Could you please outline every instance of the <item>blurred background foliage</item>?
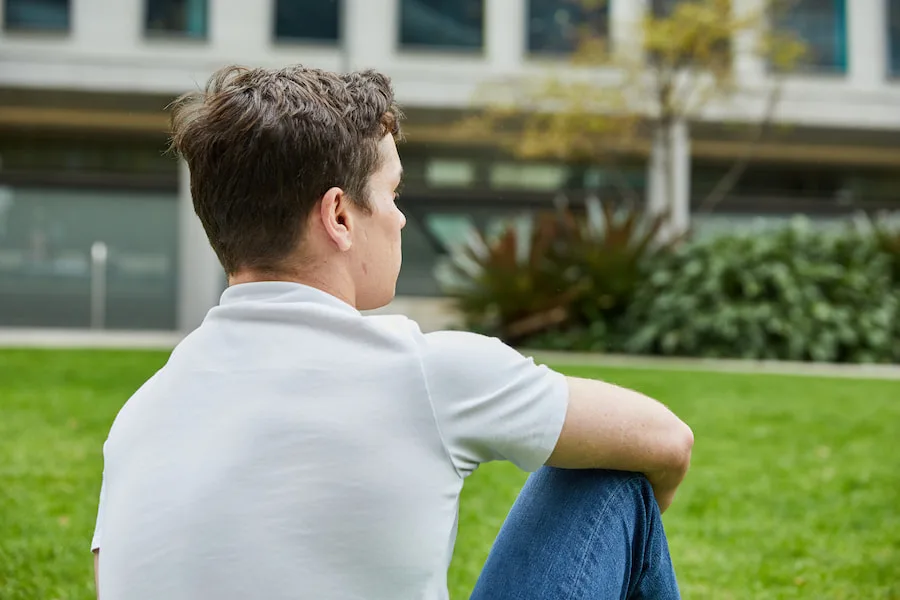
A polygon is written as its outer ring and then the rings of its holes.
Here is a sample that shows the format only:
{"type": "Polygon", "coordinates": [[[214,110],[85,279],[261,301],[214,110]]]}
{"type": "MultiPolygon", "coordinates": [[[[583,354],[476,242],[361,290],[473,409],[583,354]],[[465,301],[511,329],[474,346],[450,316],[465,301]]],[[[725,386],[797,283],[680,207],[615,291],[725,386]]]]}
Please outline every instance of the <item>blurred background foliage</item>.
{"type": "Polygon", "coordinates": [[[445,288],[456,300],[469,328],[530,348],[729,358],[842,362],[900,362],[900,230],[885,217],[880,221],[862,217],[838,231],[817,228],[800,216],[784,227],[723,234],[703,239],[680,238],[663,242],[656,236],[663,218],[643,214],[638,209],[590,200],[582,212],[567,207],[541,214],[529,223],[518,220],[491,240],[480,234],[454,250],[454,278],[445,288]]]}

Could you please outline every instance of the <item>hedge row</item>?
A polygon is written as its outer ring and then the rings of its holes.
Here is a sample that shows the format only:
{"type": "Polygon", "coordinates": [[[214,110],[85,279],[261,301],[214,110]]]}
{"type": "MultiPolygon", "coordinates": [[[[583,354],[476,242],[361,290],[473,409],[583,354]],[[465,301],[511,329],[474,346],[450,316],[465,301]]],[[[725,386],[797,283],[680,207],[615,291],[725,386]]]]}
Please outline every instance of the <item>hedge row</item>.
{"type": "Polygon", "coordinates": [[[457,280],[448,290],[457,297],[468,327],[532,348],[708,357],[841,362],[900,362],[900,233],[859,220],[839,231],[824,231],[800,217],[784,228],[734,234],[661,246],[653,242],[660,223],[643,221],[636,212],[615,215],[611,209],[594,206],[582,218],[568,213],[541,216],[529,232],[511,226],[497,239],[478,238],[455,255],[457,280]]]}

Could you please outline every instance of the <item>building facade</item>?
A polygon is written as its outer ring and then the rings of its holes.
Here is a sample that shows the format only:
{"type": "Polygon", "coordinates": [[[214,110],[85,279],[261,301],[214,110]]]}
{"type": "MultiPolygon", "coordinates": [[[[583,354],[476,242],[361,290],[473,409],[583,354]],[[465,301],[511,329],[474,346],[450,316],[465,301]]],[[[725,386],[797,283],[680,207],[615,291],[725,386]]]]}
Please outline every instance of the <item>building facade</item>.
{"type": "MultiPolygon", "coordinates": [[[[372,67],[390,74],[407,115],[407,141],[401,150],[409,180],[401,201],[408,218],[397,309],[425,318],[443,315],[436,273],[450,246],[472,226],[484,230],[525,211],[549,206],[561,192],[570,197],[607,193],[609,175],[598,165],[516,160],[493,145],[452,134],[453,124],[476,104],[480,87],[499,78],[537,74],[563,61],[573,45],[575,27],[585,19],[606,30],[614,47],[631,41],[644,11],[665,9],[655,0],[612,0],[589,14],[569,0],[0,0],[0,327],[89,327],[119,329],[189,330],[197,324],[225,287],[225,279],[192,212],[185,168],[166,153],[167,105],[176,95],[203,85],[210,72],[227,64],[276,67],[296,62],[338,71],[372,67]]],[[[900,209],[900,0],[801,0],[780,25],[804,37],[811,51],[800,69],[787,75],[773,121],[782,127],[777,139],[760,143],[754,161],[719,212],[696,221],[709,231],[761,215],[778,219],[800,211],[824,220],[842,218],[856,210],[900,209]]],[[[676,146],[681,200],[689,210],[744,151],[745,144],[733,138],[729,125],[754,122],[765,110],[766,94],[776,74],[751,52],[736,53],[734,66],[744,91],[732,101],[711,107],[676,146]]],[[[622,169],[635,190],[652,196],[655,168],[649,149],[622,169]]],[[[734,11],[750,10],[763,0],[733,0],[734,11]]],[[[738,39],[737,47],[750,47],[754,39],[738,39]]]]}

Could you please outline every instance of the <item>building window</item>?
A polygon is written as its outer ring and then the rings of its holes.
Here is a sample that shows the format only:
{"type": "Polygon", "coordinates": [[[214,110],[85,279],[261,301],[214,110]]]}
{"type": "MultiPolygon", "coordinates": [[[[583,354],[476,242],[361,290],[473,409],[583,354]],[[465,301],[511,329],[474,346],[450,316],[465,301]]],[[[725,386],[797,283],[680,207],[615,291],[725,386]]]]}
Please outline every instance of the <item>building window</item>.
{"type": "Polygon", "coordinates": [[[484,43],[484,0],[400,0],[400,45],[406,47],[426,47],[461,50],[480,50],[484,43]]]}
{"type": "Polygon", "coordinates": [[[490,168],[490,186],[495,189],[527,189],[533,191],[541,191],[554,192],[564,188],[569,176],[569,170],[565,165],[516,162],[497,162],[490,168]]]}
{"type": "Polygon", "coordinates": [[[539,54],[569,54],[576,50],[583,36],[608,38],[609,20],[608,2],[600,2],[595,5],[586,5],[584,0],[529,0],[528,9],[528,52],[539,54]]]}
{"type": "Polygon", "coordinates": [[[477,172],[475,162],[468,160],[435,158],[426,163],[425,182],[429,188],[465,188],[470,187],[476,182],[477,172]]]}
{"type": "MultiPolygon", "coordinates": [[[[723,204],[722,212],[759,208],[760,212],[775,210],[788,214],[828,212],[847,215],[859,210],[871,211],[894,210],[900,205],[900,175],[888,168],[841,166],[837,164],[781,164],[764,160],[760,160],[748,167],[723,204]]],[[[730,168],[730,164],[696,160],[692,166],[691,181],[693,199],[700,199],[709,194],[730,168]]],[[[836,145],[832,150],[839,154],[840,148],[836,145]]]]}
{"type": "Polygon", "coordinates": [[[70,27],[70,0],[4,0],[5,30],[48,31],[67,31],[70,27]]]}
{"type": "Polygon", "coordinates": [[[888,9],[888,17],[889,29],[888,33],[889,61],[889,66],[890,74],[895,76],[900,75],[900,0],[889,0],[888,9]]]}
{"type": "Polygon", "coordinates": [[[289,40],[324,42],[335,42],[340,39],[341,0],[276,0],[275,7],[275,39],[280,40],[289,40]]]}
{"type": "Polygon", "coordinates": [[[146,32],[151,33],[173,34],[192,38],[206,38],[207,32],[208,0],[146,0],[146,32]]]}
{"type": "Polygon", "coordinates": [[[75,189],[68,187],[0,186],[0,326],[86,328],[92,325],[92,300],[97,301],[94,279],[97,275],[91,251],[94,244],[104,244],[106,252],[102,321],[106,328],[173,330],[176,326],[178,210],[176,193],[158,193],[127,189],[75,189]]]}
{"type": "Polygon", "coordinates": [[[804,70],[845,73],[847,68],[846,0],[797,0],[786,10],[775,15],[776,28],[795,34],[806,46],[806,52],[800,61],[799,67],[804,70]]]}

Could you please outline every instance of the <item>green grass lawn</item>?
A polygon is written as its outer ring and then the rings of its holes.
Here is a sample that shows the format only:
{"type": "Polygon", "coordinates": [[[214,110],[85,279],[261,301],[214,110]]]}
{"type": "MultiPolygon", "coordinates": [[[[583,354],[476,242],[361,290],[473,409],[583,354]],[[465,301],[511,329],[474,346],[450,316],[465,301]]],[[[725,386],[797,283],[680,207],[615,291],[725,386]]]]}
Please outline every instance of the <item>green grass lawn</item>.
{"type": "MultiPolygon", "coordinates": [[[[694,427],[696,442],[692,472],[665,522],[685,598],[747,598],[900,598],[900,382],[636,370],[571,368],[566,373],[602,378],[635,388],[663,400],[694,427]]],[[[101,468],[101,446],[115,413],[131,392],[166,359],[162,353],[110,352],[0,351],[0,597],[4,600],[92,599],[93,589],[89,540],[93,528],[101,468]]],[[[501,464],[485,466],[468,481],[462,501],[459,540],[449,581],[454,599],[467,597],[502,520],[525,477],[514,468],[501,464]]]]}

